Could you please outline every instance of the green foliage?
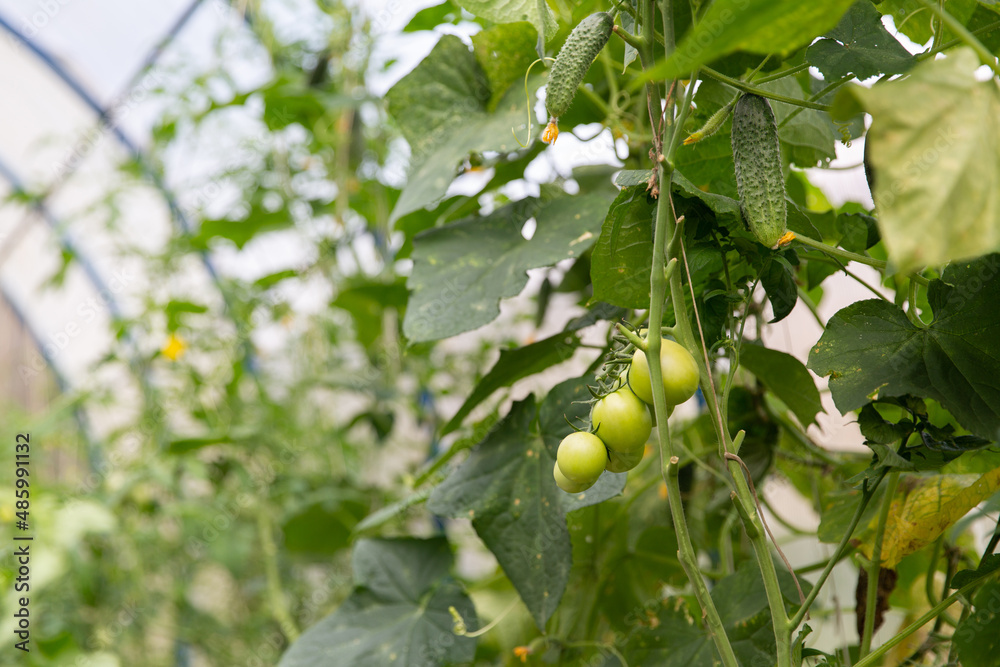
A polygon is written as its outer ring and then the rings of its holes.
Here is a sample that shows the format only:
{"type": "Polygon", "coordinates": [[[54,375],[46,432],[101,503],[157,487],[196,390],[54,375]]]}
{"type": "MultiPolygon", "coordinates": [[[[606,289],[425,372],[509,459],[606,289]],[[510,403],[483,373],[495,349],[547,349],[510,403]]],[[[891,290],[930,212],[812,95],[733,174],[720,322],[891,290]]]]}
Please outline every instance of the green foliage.
{"type": "MultiPolygon", "coordinates": [[[[457,167],[471,152],[495,151],[505,153],[516,151],[518,146],[510,130],[524,124],[524,90],[514,85],[495,105],[495,111],[489,111],[494,93],[484,71],[472,51],[456,36],[443,36],[429,55],[415,69],[396,84],[386,95],[387,107],[410,145],[410,165],[406,183],[390,217],[391,223],[444,197],[457,167]]],[[[534,90],[541,82],[534,78],[529,89],[534,90]]]]}
{"type": "Polygon", "coordinates": [[[836,79],[851,74],[861,80],[867,79],[880,73],[901,74],[911,68],[915,62],[913,56],[886,30],[881,21],[881,15],[869,1],[861,1],[854,4],[843,17],[838,25],[809,47],[806,52],[806,59],[828,79],[836,79]]]}
{"type": "Polygon", "coordinates": [[[742,347],[740,353],[740,364],[756,376],[762,383],[773,391],[777,397],[783,401],[805,427],[816,422],[816,415],[823,412],[819,393],[814,382],[802,362],[787,353],[757,345],[748,344],[742,347]]]}
{"type": "Polygon", "coordinates": [[[411,342],[436,340],[474,329],[491,321],[499,314],[499,299],[517,295],[527,282],[526,269],[551,265],[562,259],[578,257],[590,248],[597,235],[599,221],[607,200],[601,193],[575,197],[563,197],[547,201],[525,200],[500,208],[487,216],[474,216],[428,231],[417,237],[413,257],[415,265],[407,284],[412,293],[403,326],[404,333],[411,342]],[[521,231],[525,221],[534,218],[537,227],[530,241],[525,239],[521,231]]]}
{"type": "Polygon", "coordinates": [[[451,632],[452,620],[450,609],[454,608],[470,629],[475,629],[475,611],[470,600],[449,575],[452,559],[447,540],[439,537],[427,540],[407,539],[385,540],[362,540],[354,548],[353,562],[355,589],[338,610],[310,629],[281,659],[280,667],[301,667],[341,662],[362,667],[374,667],[396,662],[409,665],[428,664],[445,665],[466,662],[475,654],[475,642],[471,638],[457,637],[451,632]]]}
{"type": "Polygon", "coordinates": [[[557,26],[555,16],[544,0],[511,0],[507,2],[498,3],[487,0],[457,0],[462,7],[479,17],[497,23],[507,23],[523,21],[529,21],[535,28],[539,37],[539,43],[542,48],[555,33],[557,26]]]}
{"type": "MultiPolygon", "coordinates": [[[[37,583],[45,603],[31,666],[103,660],[166,667],[193,653],[203,663],[306,665],[675,665],[685,667],[834,664],[844,650],[862,667],[878,664],[886,645],[859,646],[828,620],[836,610],[825,593],[808,604],[831,655],[815,650],[802,602],[834,566],[874,574],[876,545],[883,565],[898,566],[901,589],[887,601],[913,618],[959,588],[965,611],[948,610],[954,636],[933,632],[913,662],[986,661],[995,651],[996,558],[969,527],[999,507],[1000,314],[996,80],[975,72],[980,62],[921,0],[808,3],[764,0],[576,2],[455,0],[421,10],[403,30],[438,42],[380,101],[366,78],[381,71],[367,57],[384,25],[338,2],[310,3],[321,39],[283,42],[264,10],[246,15],[272,67],[266,80],[229,94],[240,79],[227,69],[206,73],[169,104],[150,149],[198,224],[157,251],[122,249],[122,257],[148,264],[150,290],[135,312],[114,323],[115,347],[95,369],[95,384],[57,406],[43,423],[57,469],[73,460],[37,512],[41,532],[59,537],[48,580],[37,583]],[[650,383],[654,432],[625,473],[606,472],[582,493],[562,492],[552,475],[559,442],[576,430],[589,431],[594,398],[614,391],[646,329],[659,332],[693,360],[684,397],[698,384],[698,397],[674,411],[663,383],[650,383]],[[594,12],[613,12],[617,31],[563,92],[577,97],[561,119],[568,138],[552,149],[536,141],[541,74],[523,81],[530,63],[594,12]],[[876,209],[839,201],[817,175],[866,125],[873,118],[865,140],[876,209]],[[230,115],[249,118],[258,131],[239,156],[210,175],[178,173],[168,167],[230,125],[230,115]],[[87,453],[65,422],[76,406],[108,408],[125,391],[137,396],[87,453]],[[224,249],[237,265],[266,251],[260,270],[222,271],[212,292],[191,278],[200,254],[224,249]],[[754,105],[756,128],[747,128],[744,107],[700,142],[682,141],[736,100],[754,105]],[[753,232],[743,224],[746,190],[737,169],[767,185],[753,232]],[[825,376],[835,405],[861,432],[828,431],[821,394],[825,376]],[[885,297],[855,302],[826,319],[851,279],[885,297]],[[926,51],[912,57],[883,23],[886,14],[926,51]],[[836,544],[828,562],[805,562],[799,546],[836,544]],[[133,603],[144,611],[122,627],[121,612],[133,603]],[[773,248],[786,224],[797,239],[773,248]],[[810,348],[808,366],[785,350],[810,348]],[[202,197],[206,181],[228,195],[202,197]],[[803,519],[809,506],[820,519],[814,530],[803,519]],[[288,240],[302,251],[282,262],[288,240]],[[820,446],[819,431],[845,449],[820,446]],[[871,87],[839,86],[878,77],[871,87]]],[[[991,53],[1000,48],[996,3],[952,0],[941,5],[991,53]]],[[[67,254],[53,290],[73,266],[67,254]]]]}
{"type": "Polygon", "coordinates": [[[845,412],[861,408],[875,390],[882,396],[913,394],[936,399],[968,429],[989,438],[995,437],[1000,426],[1000,398],[992,380],[995,368],[990,361],[1000,358],[1000,320],[992,305],[1000,300],[999,254],[992,254],[970,262],[951,263],[939,280],[931,282],[928,296],[934,315],[934,322],[926,328],[916,327],[899,307],[881,300],[861,301],[843,309],[831,319],[825,332],[810,354],[809,367],[820,375],[831,375],[830,388],[838,408],[845,412]]]}
{"type": "Polygon", "coordinates": [[[476,531],[497,558],[539,627],[543,628],[559,603],[568,578],[571,561],[569,536],[565,520],[566,512],[600,502],[621,492],[625,475],[607,473],[587,491],[571,496],[558,489],[552,478],[556,444],[570,431],[562,415],[586,415],[572,402],[586,396],[585,385],[577,381],[569,381],[553,390],[537,412],[533,399],[516,403],[504,420],[496,425],[459,468],[434,490],[427,505],[436,514],[471,519],[476,531]]]}
{"type": "Polygon", "coordinates": [[[720,57],[738,50],[764,54],[787,54],[808,43],[834,26],[854,0],[838,0],[804,6],[794,0],[716,0],[679,43],[676,52],[663,62],[645,72],[644,78],[671,79],[691,71],[720,57]]]}

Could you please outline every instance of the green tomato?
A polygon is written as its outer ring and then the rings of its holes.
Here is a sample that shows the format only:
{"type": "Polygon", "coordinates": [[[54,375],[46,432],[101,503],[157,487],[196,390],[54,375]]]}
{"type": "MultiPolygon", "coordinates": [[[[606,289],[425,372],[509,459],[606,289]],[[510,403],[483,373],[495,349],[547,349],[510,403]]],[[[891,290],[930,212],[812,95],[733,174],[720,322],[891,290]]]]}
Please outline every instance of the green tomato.
{"type": "Polygon", "coordinates": [[[609,453],[609,460],[606,466],[606,470],[615,473],[626,472],[636,467],[642,461],[644,454],[644,447],[631,452],[619,452],[612,450],[609,453]]]}
{"type": "Polygon", "coordinates": [[[557,461],[553,468],[553,477],[558,487],[568,493],[580,493],[590,488],[594,482],[586,483],[576,483],[567,478],[561,471],[557,461]]]}
{"type": "Polygon", "coordinates": [[[652,420],[644,403],[627,387],[622,387],[596,402],[592,409],[591,418],[594,432],[612,452],[631,452],[643,448],[650,435],[652,428],[652,420]]]}
{"type": "MultiPolygon", "coordinates": [[[[672,406],[683,403],[693,396],[698,387],[699,379],[698,367],[694,359],[686,349],[674,341],[663,339],[661,343],[660,357],[664,391],[667,405],[672,406]]],[[[645,353],[637,349],[633,356],[628,373],[629,386],[638,397],[648,404],[653,404],[653,399],[648,362],[645,353]]]]}
{"type": "Polygon", "coordinates": [[[557,461],[559,469],[570,481],[581,484],[585,483],[589,485],[595,482],[603,471],[608,459],[607,451],[603,442],[595,434],[584,432],[574,432],[564,438],[559,445],[557,453],[557,461]]]}

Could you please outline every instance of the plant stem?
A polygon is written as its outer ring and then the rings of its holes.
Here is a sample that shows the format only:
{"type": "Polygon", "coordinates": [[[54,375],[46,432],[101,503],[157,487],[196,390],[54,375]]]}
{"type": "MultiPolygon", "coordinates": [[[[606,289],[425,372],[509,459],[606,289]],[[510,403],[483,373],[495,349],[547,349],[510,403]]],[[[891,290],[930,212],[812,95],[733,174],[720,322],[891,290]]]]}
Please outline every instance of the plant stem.
{"type": "Polygon", "coordinates": [[[995,75],[1000,75],[1000,67],[995,56],[963,25],[941,6],[931,0],[916,0],[922,5],[937,16],[963,41],[975,51],[983,64],[991,68],[995,75]]]}
{"type": "Polygon", "coordinates": [[[881,568],[882,545],[888,516],[899,479],[899,471],[894,471],[889,474],[888,485],[879,516],[873,545],[871,562],[867,564],[868,581],[864,625],[859,652],[859,658],[863,658],[869,653],[873,634],[880,572],[881,568]]]}
{"type": "MultiPolygon", "coordinates": [[[[962,43],[962,39],[955,39],[943,44],[935,47],[923,53],[916,54],[914,58],[919,61],[925,60],[931,58],[937,54],[962,43]]],[[[1000,28],[1000,21],[998,21],[969,32],[970,34],[976,36],[991,32],[1000,28]]]]}
{"type": "Polygon", "coordinates": [[[873,267],[881,271],[885,270],[887,266],[887,262],[858,254],[832,246],[799,234],[795,234],[795,240],[814,249],[822,251],[828,255],[849,261],[856,261],[873,267]]]}
{"type": "Polygon", "coordinates": [[[814,585],[803,604],[789,622],[789,629],[794,632],[804,619],[811,605],[815,600],[823,586],[835,567],[840,561],[843,554],[849,547],[851,538],[877,488],[884,478],[887,471],[885,471],[877,478],[870,489],[866,489],[843,537],[833,555],[827,562],[826,566],[814,585]]]}
{"type": "MultiPolygon", "coordinates": [[[[661,331],[668,279],[665,270],[667,240],[674,238],[678,228],[670,202],[671,162],[657,159],[658,176],[661,189],[656,211],[650,284],[651,298],[649,317],[649,332],[646,353],[649,365],[657,426],[657,437],[661,459],[661,470],[667,489],[669,506],[677,540],[679,558],[692,585],[707,626],[725,667],[738,667],[738,662],[717,610],[698,567],[697,556],[692,543],[683,508],[678,479],[679,459],[675,456],[670,436],[668,420],[669,413],[665,398],[660,360],[661,336],[656,333],[661,331]]],[[[649,39],[640,55],[644,70],[652,66],[653,0],[642,0],[645,19],[643,29],[649,39]]],[[[646,84],[652,119],[660,115],[651,113],[653,108],[660,110],[658,87],[651,81],[646,84]]],[[[658,127],[654,119],[653,132],[658,138],[655,142],[657,153],[662,153],[664,128],[658,127]]],[[[669,281],[680,289],[680,274],[675,270],[670,273],[669,281]]],[[[660,10],[666,15],[672,15],[671,0],[664,0],[660,10]]],[[[668,56],[673,47],[673,34],[665,39],[668,56]]],[[[678,325],[687,315],[683,309],[675,315],[678,325]]],[[[681,131],[682,123],[675,123],[671,140],[681,131]]],[[[683,327],[690,339],[689,327],[683,327]]]]}
{"type": "Polygon", "coordinates": [[[761,77],[752,81],[752,83],[757,84],[766,83],[793,75],[808,69],[810,65],[809,63],[802,63],[802,64],[768,75],[761,77]]]}
{"type": "Polygon", "coordinates": [[[613,32],[617,35],[627,44],[639,51],[643,48],[644,40],[642,37],[635,36],[616,24],[613,28],[613,32]]]}
{"type": "MultiPolygon", "coordinates": [[[[661,336],[653,335],[647,339],[647,356],[657,424],[657,434],[662,466],[662,473],[667,489],[669,507],[677,539],[679,558],[692,584],[710,633],[726,667],[737,667],[738,663],[718,612],[699,570],[697,559],[684,514],[678,479],[679,459],[674,453],[669,431],[668,412],[663,387],[660,359],[661,336]]],[[[658,166],[660,183],[663,188],[658,202],[654,235],[651,280],[651,303],[649,317],[649,330],[655,332],[661,329],[667,284],[664,272],[666,240],[672,233],[672,213],[669,205],[671,172],[668,165],[662,162],[658,166]]],[[[679,290],[680,276],[675,270],[671,276],[671,282],[676,281],[679,290]]],[[[677,316],[678,323],[683,317],[679,312],[677,316]]]]}
{"type": "MultiPolygon", "coordinates": [[[[810,97],[810,102],[820,99],[831,91],[853,79],[853,75],[848,75],[838,80],[832,82],[815,94],[810,97]]],[[[804,107],[800,105],[799,107],[791,111],[778,125],[779,130],[783,127],[802,111],[804,107]]]]}
{"type": "Polygon", "coordinates": [[[916,295],[917,281],[910,278],[908,288],[908,298],[907,296],[908,306],[906,313],[907,317],[914,326],[920,329],[927,329],[929,325],[922,321],[917,311],[916,295]]]}
{"type": "Polygon", "coordinates": [[[765,90],[758,87],[727,76],[708,67],[703,67],[702,72],[719,81],[739,90],[792,105],[812,109],[824,111],[830,111],[829,106],[816,103],[801,99],[792,98],[765,90]]]}
{"type": "Polygon", "coordinates": [[[932,620],[974,588],[982,584],[982,579],[978,579],[962,587],[933,607],[910,625],[896,633],[890,640],[855,663],[853,667],[874,667],[879,664],[883,656],[924,625],[932,620]]]}
{"type": "Polygon", "coordinates": [[[675,130],[672,134],[665,157],[672,165],[674,155],[678,146],[682,132],[681,130],[691,107],[691,103],[695,89],[695,81],[698,75],[697,69],[692,74],[685,96],[683,103],[679,111],[675,126],[675,130]]]}
{"type": "Polygon", "coordinates": [[[290,643],[296,641],[300,634],[296,625],[289,612],[282,588],[277,561],[277,548],[273,537],[270,520],[264,508],[260,507],[257,511],[257,520],[266,575],[268,599],[271,611],[281,630],[290,643]]]}

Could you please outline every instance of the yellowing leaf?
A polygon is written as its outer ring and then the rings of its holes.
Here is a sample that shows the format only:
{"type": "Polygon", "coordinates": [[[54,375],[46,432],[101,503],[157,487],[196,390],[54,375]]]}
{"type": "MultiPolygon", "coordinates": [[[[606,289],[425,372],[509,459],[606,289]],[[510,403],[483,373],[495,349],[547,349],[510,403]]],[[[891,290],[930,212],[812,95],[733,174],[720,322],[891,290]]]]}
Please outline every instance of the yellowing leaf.
{"type": "Polygon", "coordinates": [[[993,81],[979,82],[974,73],[980,62],[972,51],[963,47],[943,60],[929,60],[914,68],[910,77],[865,88],[858,86],[845,93],[854,96],[874,118],[868,136],[868,153],[875,172],[874,198],[879,215],[879,226],[894,267],[902,273],[924,266],[977,256],[1000,249],[1000,197],[994,185],[1000,174],[1000,93],[993,81]]]}
{"type": "MultiPolygon", "coordinates": [[[[977,478],[970,475],[937,475],[930,477],[909,477],[901,481],[900,487],[905,489],[892,502],[883,540],[882,557],[882,567],[893,568],[905,556],[915,552],[934,541],[947,529],[1000,488],[1000,469],[995,469],[977,478]]],[[[860,549],[868,559],[872,557],[871,530],[860,549]]]]}

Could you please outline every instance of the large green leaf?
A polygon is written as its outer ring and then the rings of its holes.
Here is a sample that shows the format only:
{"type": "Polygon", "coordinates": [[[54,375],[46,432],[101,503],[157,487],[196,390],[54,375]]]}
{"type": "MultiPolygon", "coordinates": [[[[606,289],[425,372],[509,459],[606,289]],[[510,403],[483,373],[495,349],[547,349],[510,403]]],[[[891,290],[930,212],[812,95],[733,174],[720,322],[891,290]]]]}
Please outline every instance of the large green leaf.
{"type": "Polygon", "coordinates": [[[580,416],[581,405],[571,402],[588,396],[583,382],[573,380],[553,389],[536,422],[536,406],[533,397],[514,404],[505,419],[498,423],[470,455],[431,495],[427,508],[440,515],[471,519],[474,529],[495,556],[540,628],[544,628],[546,622],[558,605],[568,580],[571,563],[571,549],[565,514],[569,511],[601,501],[618,494],[624,488],[625,474],[604,473],[595,486],[581,494],[566,494],[556,486],[552,476],[556,446],[568,427],[563,418],[563,414],[580,416]]]}
{"type": "Polygon", "coordinates": [[[528,21],[534,26],[538,33],[540,41],[543,44],[554,35],[558,26],[554,14],[548,6],[546,0],[457,0],[458,4],[478,17],[497,23],[509,23],[523,21],[528,21]]]}
{"type": "Polygon", "coordinates": [[[421,666],[463,664],[474,659],[476,640],[452,633],[453,620],[448,608],[454,607],[472,630],[476,624],[476,613],[471,601],[456,582],[447,576],[453,560],[447,540],[440,538],[424,539],[362,539],[355,547],[352,559],[356,588],[337,610],[304,633],[282,657],[278,667],[314,667],[324,665],[350,665],[354,667],[384,667],[391,664],[421,666]]]}
{"type": "Polygon", "coordinates": [[[832,0],[804,3],[799,0],[715,0],[695,26],[686,34],[671,57],[645,72],[643,79],[670,79],[679,77],[721,56],[740,50],[763,54],[792,52],[835,26],[854,0],[832,0]]]}
{"type": "Polygon", "coordinates": [[[354,527],[370,509],[363,496],[335,491],[325,491],[310,499],[284,520],[281,526],[281,532],[284,538],[284,547],[290,552],[313,554],[332,554],[346,547],[354,527]]]}
{"type": "Polygon", "coordinates": [[[967,429],[988,438],[996,438],[1000,427],[1000,323],[1000,254],[992,254],[973,261],[949,264],[941,279],[931,282],[928,299],[934,314],[934,322],[927,328],[915,327],[899,307],[882,300],[861,301],[842,309],[831,319],[825,332],[810,354],[808,367],[820,375],[831,375],[830,388],[837,407],[845,413],[862,407],[876,391],[882,396],[916,395],[937,400],[967,429]]]}
{"type": "MultiPolygon", "coordinates": [[[[513,85],[499,101],[495,100],[486,74],[469,48],[456,36],[445,34],[426,58],[410,73],[398,82],[386,95],[388,109],[399,125],[410,146],[410,166],[407,182],[390,216],[390,222],[443,198],[456,173],[456,167],[472,152],[495,151],[505,154],[520,149],[510,129],[525,130],[524,88],[513,85]],[[495,102],[496,112],[488,111],[495,102]]],[[[541,77],[532,77],[529,88],[532,92],[540,85],[541,77]]]]}
{"type": "Polygon", "coordinates": [[[386,95],[387,106],[410,145],[413,157],[427,152],[428,147],[437,143],[470,113],[482,112],[491,94],[487,78],[474,55],[460,39],[451,35],[444,35],[425,59],[412,71],[401,79],[386,95]]]}
{"type": "Polygon", "coordinates": [[[525,22],[498,24],[480,32],[471,37],[476,57],[486,76],[493,94],[488,108],[492,110],[512,84],[523,82],[525,73],[537,57],[534,50],[537,39],[537,33],[531,25],[525,22]]]}
{"type": "MultiPolygon", "coordinates": [[[[638,170],[625,170],[618,175],[615,182],[623,188],[609,209],[591,259],[591,276],[594,289],[593,299],[628,308],[648,308],[650,296],[650,270],[652,259],[653,218],[657,201],[648,196],[646,186],[650,172],[638,170]]],[[[737,224],[741,227],[738,201],[726,196],[705,192],[694,185],[680,171],[674,171],[671,187],[679,211],[685,207],[685,200],[695,200],[705,205],[700,209],[721,224],[737,224]]],[[[687,224],[695,224],[695,220],[689,220],[687,224]]]]}
{"type": "Polygon", "coordinates": [[[384,312],[388,309],[403,310],[406,304],[407,293],[403,279],[400,278],[393,282],[362,280],[345,283],[331,303],[331,306],[344,310],[350,314],[354,323],[357,340],[370,347],[378,343],[383,332],[384,312]]]}
{"type": "Polygon", "coordinates": [[[861,0],[851,7],[836,27],[809,47],[805,58],[822,73],[825,79],[832,80],[838,79],[850,73],[863,80],[881,73],[898,74],[905,72],[915,63],[913,56],[886,30],[881,21],[881,15],[868,0],[861,0]]]}
{"type": "Polygon", "coordinates": [[[523,200],[501,208],[484,217],[473,216],[442,227],[429,230],[416,237],[413,252],[414,268],[407,284],[411,291],[403,326],[404,333],[411,342],[436,340],[474,329],[490,322],[499,314],[499,300],[519,293],[527,283],[527,269],[551,265],[563,259],[578,257],[596,241],[608,200],[603,193],[560,198],[545,202],[523,200]],[[533,216],[536,222],[536,229],[531,240],[526,240],[521,232],[524,222],[533,216]]]}
{"type": "Polygon", "coordinates": [[[977,82],[974,73],[980,62],[970,49],[959,49],[945,59],[922,62],[904,79],[885,83],[870,88],[852,87],[849,92],[872,116],[867,152],[876,175],[873,195],[879,215],[879,224],[892,264],[900,273],[1000,249],[1000,191],[994,186],[1000,179],[1000,93],[993,81],[977,82]]]}
{"type": "Polygon", "coordinates": [[[650,300],[650,270],[652,258],[652,220],[655,210],[656,203],[648,194],[644,185],[623,188],[612,204],[602,227],[601,234],[591,258],[591,274],[594,290],[593,299],[628,308],[648,308],[650,300]]]}
{"type": "Polygon", "coordinates": [[[955,629],[955,646],[962,664],[973,665],[987,665],[995,663],[1000,647],[1000,616],[997,612],[996,602],[1000,597],[1000,585],[994,580],[984,585],[978,592],[974,600],[975,612],[966,617],[955,629]]]}
{"type": "Polygon", "coordinates": [[[755,375],[764,385],[788,406],[804,427],[816,423],[815,416],[823,410],[818,389],[807,369],[798,359],[786,353],[759,345],[745,344],[740,351],[740,364],[755,375]]]}

